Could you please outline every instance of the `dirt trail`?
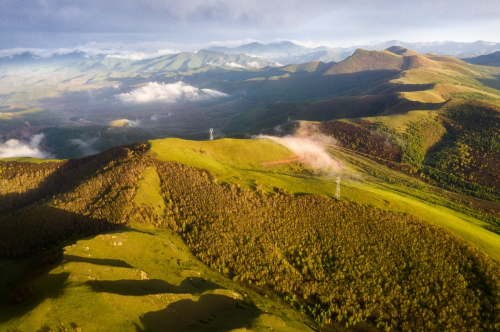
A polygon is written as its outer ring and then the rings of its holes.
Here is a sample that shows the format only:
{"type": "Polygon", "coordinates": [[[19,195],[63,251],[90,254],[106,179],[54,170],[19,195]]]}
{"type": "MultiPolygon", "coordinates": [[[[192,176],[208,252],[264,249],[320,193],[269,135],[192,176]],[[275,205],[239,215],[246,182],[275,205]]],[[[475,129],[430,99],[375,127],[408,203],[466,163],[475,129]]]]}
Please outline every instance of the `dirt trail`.
{"type": "Polygon", "coordinates": [[[265,167],[269,167],[281,164],[296,162],[300,162],[304,159],[297,155],[293,155],[285,159],[276,161],[266,162],[260,163],[260,165],[265,167]]]}

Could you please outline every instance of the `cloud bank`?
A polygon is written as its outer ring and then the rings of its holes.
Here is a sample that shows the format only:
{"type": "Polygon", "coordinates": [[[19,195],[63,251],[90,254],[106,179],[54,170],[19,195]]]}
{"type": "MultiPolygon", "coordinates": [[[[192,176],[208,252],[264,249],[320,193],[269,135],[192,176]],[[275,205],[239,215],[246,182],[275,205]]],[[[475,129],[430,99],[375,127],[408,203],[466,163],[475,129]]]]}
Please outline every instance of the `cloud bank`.
{"type": "Polygon", "coordinates": [[[44,134],[37,134],[33,135],[29,142],[26,142],[15,139],[10,139],[4,143],[0,143],[0,158],[28,157],[40,158],[44,159],[51,158],[50,154],[41,150],[39,145],[44,137],[44,134]]]}
{"type": "Polygon", "coordinates": [[[130,92],[117,95],[115,96],[124,103],[134,103],[132,104],[157,102],[164,103],[173,103],[187,101],[200,101],[223,97],[228,97],[229,95],[215,90],[207,89],[201,89],[188,85],[180,81],[176,83],[170,84],[151,82],[146,86],[134,89],[130,92]]]}

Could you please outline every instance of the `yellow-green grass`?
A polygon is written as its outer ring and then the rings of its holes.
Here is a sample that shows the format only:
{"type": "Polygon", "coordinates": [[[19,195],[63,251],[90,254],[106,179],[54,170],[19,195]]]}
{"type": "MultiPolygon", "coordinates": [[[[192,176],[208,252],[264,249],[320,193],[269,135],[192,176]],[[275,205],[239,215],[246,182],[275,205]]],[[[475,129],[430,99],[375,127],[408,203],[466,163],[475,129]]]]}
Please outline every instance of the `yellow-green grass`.
{"type": "Polygon", "coordinates": [[[151,206],[159,216],[163,216],[166,207],[165,202],[161,194],[160,179],[157,172],[155,168],[148,168],[143,171],[142,176],[138,181],[139,187],[134,198],[134,202],[139,206],[146,205],[151,206]]]}
{"type": "Polygon", "coordinates": [[[407,129],[407,125],[411,122],[418,122],[422,121],[426,119],[434,119],[439,113],[439,111],[421,110],[414,110],[416,111],[411,111],[401,114],[396,114],[384,116],[366,117],[346,119],[343,120],[355,123],[359,123],[363,121],[367,121],[375,123],[379,123],[384,124],[401,132],[405,132],[407,129]]]}
{"type": "Polygon", "coordinates": [[[391,83],[410,84],[427,84],[432,83],[451,84],[455,85],[461,83],[458,79],[442,74],[446,74],[443,72],[429,69],[429,68],[422,67],[420,68],[408,70],[403,72],[399,78],[390,81],[391,83]]]}
{"type": "Polygon", "coordinates": [[[125,119],[120,119],[115,121],[114,121],[109,124],[109,127],[125,127],[130,126],[132,125],[129,120],[125,119]]]}
{"type": "Polygon", "coordinates": [[[420,102],[425,103],[441,103],[445,102],[445,100],[440,94],[435,91],[429,90],[424,90],[426,91],[404,92],[403,94],[403,98],[407,99],[407,100],[420,102]]]}
{"type": "Polygon", "coordinates": [[[275,178],[275,174],[269,169],[259,164],[286,159],[295,153],[267,139],[253,139],[249,140],[223,139],[211,141],[191,141],[172,138],[167,139],[150,141],[151,145],[151,153],[158,159],[164,161],[174,161],[191,166],[209,170],[217,176],[219,181],[230,182],[238,184],[247,187],[252,184],[247,180],[258,180],[262,178],[270,179],[275,178]]]}
{"type": "Polygon", "coordinates": [[[24,162],[37,163],[56,162],[60,162],[64,160],[54,159],[45,159],[30,157],[14,157],[12,158],[0,158],[0,160],[5,161],[24,162]]]}
{"type": "MultiPolygon", "coordinates": [[[[229,139],[201,142],[185,141],[177,139],[151,140],[151,152],[160,160],[176,161],[188,165],[209,170],[221,181],[237,184],[242,187],[251,188],[258,182],[265,191],[272,192],[274,188],[285,189],[296,194],[314,194],[333,198],[336,190],[336,179],[333,174],[322,175],[296,171],[295,164],[285,164],[267,168],[258,163],[284,159],[294,153],[267,139],[239,140],[229,139]]],[[[449,229],[482,249],[495,259],[500,261],[500,236],[485,229],[486,223],[448,208],[430,203],[421,199],[422,195],[445,201],[445,197],[438,197],[427,191],[412,189],[407,193],[400,192],[398,185],[383,182],[364,173],[362,168],[353,165],[351,161],[368,165],[373,169],[380,170],[393,177],[427,188],[432,187],[420,181],[385,167],[366,158],[349,156],[337,149],[332,149],[333,156],[344,164],[346,171],[342,173],[341,198],[361,204],[373,205],[386,210],[409,213],[432,223],[449,229]]],[[[415,111],[411,114],[415,119],[427,116],[436,116],[428,111],[415,111]]],[[[395,117],[394,123],[408,121],[408,117],[395,117]]]]}
{"type": "MultiPolygon", "coordinates": [[[[178,235],[168,230],[160,230],[147,226],[133,224],[133,228],[114,231],[81,240],[65,248],[62,260],[49,271],[29,283],[35,294],[23,304],[4,306],[0,309],[0,330],[4,331],[17,329],[21,331],[60,330],[76,331],[78,327],[83,331],[175,331],[236,330],[240,328],[252,331],[311,331],[309,319],[279,300],[274,301],[249,290],[209,269],[194,257],[178,235]],[[253,302],[257,307],[248,306],[253,302]]],[[[11,263],[8,271],[14,271],[11,263]]]]}
{"type": "Polygon", "coordinates": [[[489,92],[469,87],[459,85],[441,84],[436,84],[432,90],[431,90],[440,95],[445,99],[447,99],[451,98],[451,93],[454,92],[474,92],[486,95],[490,97],[497,98],[499,98],[499,96],[489,92]]]}

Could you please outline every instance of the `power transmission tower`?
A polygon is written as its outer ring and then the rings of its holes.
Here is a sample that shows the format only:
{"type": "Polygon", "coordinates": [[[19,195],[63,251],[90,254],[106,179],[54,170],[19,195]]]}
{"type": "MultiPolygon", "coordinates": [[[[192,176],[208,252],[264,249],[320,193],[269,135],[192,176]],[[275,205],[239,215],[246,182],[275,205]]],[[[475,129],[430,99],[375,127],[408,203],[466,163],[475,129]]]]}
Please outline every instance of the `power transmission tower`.
{"type": "Polygon", "coordinates": [[[210,128],[210,140],[213,140],[213,128],[210,128]]]}
{"type": "Polygon", "coordinates": [[[333,196],[337,199],[340,199],[340,186],[341,178],[339,177],[337,177],[336,183],[337,183],[335,196],[333,196]]]}

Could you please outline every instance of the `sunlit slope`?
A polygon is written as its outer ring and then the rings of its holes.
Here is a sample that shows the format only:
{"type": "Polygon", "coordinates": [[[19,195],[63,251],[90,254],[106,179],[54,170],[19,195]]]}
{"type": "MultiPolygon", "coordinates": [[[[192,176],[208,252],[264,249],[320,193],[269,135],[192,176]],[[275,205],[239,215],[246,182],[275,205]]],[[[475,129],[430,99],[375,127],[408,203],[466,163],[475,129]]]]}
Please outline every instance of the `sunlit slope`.
{"type": "MultiPolygon", "coordinates": [[[[35,295],[24,303],[1,308],[0,313],[0,330],[5,331],[9,330],[26,331],[52,330],[85,331],[204,331],[209,330],[230,331],[242,328],[251,331],[311,331],[305,323],[309,320],[282,303],[262,297],[207,268],[193,255],[178,235],[168,230],[158,230],[151,226],[134,225],[133,228],[106,233],[81,240],[65,248],[61,259],[55,266],[30,283],[31,290],[35,295]]],[[[0,262],[3,273],[16,273],[16,262],[0,262]]]]}
{"type": "MultiPolygon", "coordinates": [[[[271,103],[248,110],[234,117],[228,132],[237,134],[248,133],[258,133],[262,130],[284,123],[288,120],[324,121],[346,118],[383,116],[424,110],[433,111],[447,108],[450,102],[458,104],[470,101],[479,101],[500,105],[500,68],[472,65],[452,57],[437,56],[432,54],[422,54],[400,47],[392,47],[382,51],[368,51],[359,49],[350,57],[329,67],[321,78],[316,78],[316,82],[325,81],[321,86],[328,86],[326,79],[334,81],[338,79],[345,82],[343,87],[332,86],[330,95],[324,93],[321,98],[296,100],[301,101],[307,100],[312,102],[294,107],[276,109],[276,103],[271,103]],[[357,85],[346,83],[355,76],[357,85]],[[369,78],[377,75],[381,75],[375,81],[369,78]],[[255,120],[247,124],[243,119],[255,120]],[[370,84],[364,84],[370,79],[370,84]]],[[[284,101],[288,93],[274,87],[279,82],[262,84],[266,91],[253,90],[258,95],[267,97],[261,100],[268,101],[267,95],[272,91],[284,101]]],[[[287,91],[293,91],[293,78],[279,81],[282,87],[288,87],[287,91]]],[[[301,67],[297,65],[291,65],[281,70],[298,71],[301,67]]],[[[310,83],[303,81],[301,85],[309,87],[310,83]]],[[[307,65],[312,68],[313,63],[307,65]]]]}
{"type": "MultiPolygon", "coordinates": [[[[257,186],[271,193],[277,189],[285,189],[296,194],[313,194],[334,198],[336,187],[335,177],[313,170],[305,165],[295,162],[280,164],[270,167],[263,167],[261,163],[284,160],[295,153],[267,139],[238,140],[228,139],[200,142],[187,141],[175,139],[152,140],[150,152],[156,158],[166,161],[176,161],[187,165],[209,170],[221,181],[232,183],[254,190],[257,186]]],[[[486,223],[465,214],[446,207],[447,198],[435,195],[429,190],[432,186],[359,156],[354,157],[344,154],[334,147],[330,152],[345,165],[346,171],[337,175],[342,176],[341,189],[342,198],[356,203],[376,206],[386,210],[409,213],[422,218],[428,222],[448,228],[485,251],[493,258],[500,261],[500,236],[485,229],[486,223]],[[377,179],[366,173],[365,167],[359,167],[360,163],[368,165],[372,168],[377,169],[412,186],[421,186],[423,189],[410,189],[377,179]]],[[[393,121],[403,121],[404,117],[398,118],[393,121]]],[[[424,116],[417,112],[415,116],[424,116]]]]}
{"type": "Polygon", "coordinates": [[[255,174],[256,178],[265,177],[273,177],[272,172],[260,164],[263,163],[285,159],[293,155],[294,153],[268,139],[252,139],[248,140],[228,139],[222,139],[211,141],[191,141],[172,138],[167,139],[150,141],[150,153],[161,161],[176,161],[180,163],[209,170],[217,175],[221,181],[234,182],[238,183],[241,179],[242,185],[249,186],[248,181],[253,178],[250,174],[255,174]]]}

